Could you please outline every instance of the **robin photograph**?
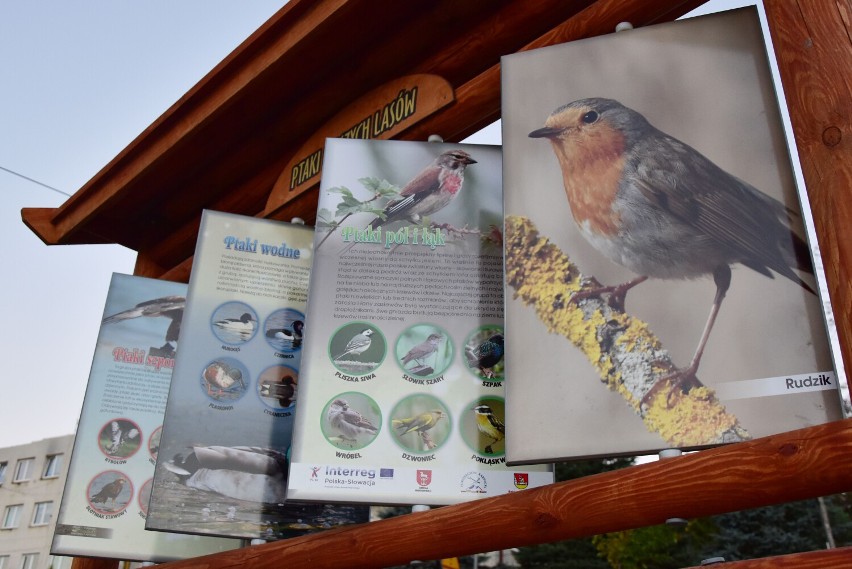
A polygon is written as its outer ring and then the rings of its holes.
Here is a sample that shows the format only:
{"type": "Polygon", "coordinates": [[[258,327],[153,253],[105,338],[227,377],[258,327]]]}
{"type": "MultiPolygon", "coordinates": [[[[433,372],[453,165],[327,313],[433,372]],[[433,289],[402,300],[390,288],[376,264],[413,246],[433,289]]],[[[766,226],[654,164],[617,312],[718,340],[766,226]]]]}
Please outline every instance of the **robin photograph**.
{"type": "MultiPolygon", "coordinates": [[[[723,436],[688,439],[693,447],[758,437],[841,417],[832,389],[789,395],[765,387],[759,381],[834,372],[812,247],[808,234],[808,209],[803,210],[788,150],[757,11],[747,8],[529,51],[502,58],[504,185],[507,225],[521,221],[561,252],[582,276],[581,290],[530,300],[507,287],[505,350],[507,366],[507,458],[511,461],[649,452],[674,445],[666,430],[667,415],[687,393],[710,401],[737,425],[723,436]],[[627,325],[621,314],[642,323],[660,344],[645,351],[649,367],[666,367],[631,384],[626,360],[616,362],[602,378],[598,359],[612,356],[611,346],[627,342],[618,329],[627,325]],[[544,324],[533,304],[542,302],[551,313],[579,308],[573,344],[544,324]],[[612,335],[601,341],[601,327],[584,340],[578,326],[594,326],[590,302],[604,303],[612,335]],[[539,437],[545,416],[551,430],[575,434],[558,442],[539,437]],[[583,350],[588,339],[604,353],[591,357],[583,350]],[[521,380],[535,377],[535,386],[521,380]]],[[[511,239],[507,234],[507,258],[528,255],[529,251],[510,251],[511,239]]]]}

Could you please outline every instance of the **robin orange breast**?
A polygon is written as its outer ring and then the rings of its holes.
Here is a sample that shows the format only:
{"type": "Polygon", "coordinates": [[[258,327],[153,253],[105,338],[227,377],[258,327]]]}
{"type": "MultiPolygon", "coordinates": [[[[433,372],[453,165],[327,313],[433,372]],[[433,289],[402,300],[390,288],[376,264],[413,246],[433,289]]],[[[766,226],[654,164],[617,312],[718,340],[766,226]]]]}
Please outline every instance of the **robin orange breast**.
{"type": "Polygon", "coordinates": [[[794,213],[780,202],[723,170],[690,146],[653,127],[644,116],[612,99],[588,98],[569,103],[552,112],[543,127],[528,134],[533,138],[547,138],[551,143],[562,172],[565,191],[575,222],[588,242],[610,259],[640,276],[616,287],[606,287],[574,297],[578,299],[593,294],[612,293],[611,302],[622,303],[627,290],[648,278],[687,279],[713,274],[717,290],[708,320],[690,365],[677,373],[679,385],[685,379],[694,378],[715,318],[730,284],[732,264],[740,263],[772,279],[777,272],[812,293],[813,289],[795,272],[813,273],[808,246],[789,226],[794,213]]]}

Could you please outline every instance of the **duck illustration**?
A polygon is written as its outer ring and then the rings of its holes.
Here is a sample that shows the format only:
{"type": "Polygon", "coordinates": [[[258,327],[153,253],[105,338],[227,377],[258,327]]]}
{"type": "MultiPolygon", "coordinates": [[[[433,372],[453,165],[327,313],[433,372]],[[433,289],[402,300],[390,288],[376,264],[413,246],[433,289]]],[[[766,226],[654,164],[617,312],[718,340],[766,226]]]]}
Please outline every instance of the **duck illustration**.
{"type": "Polygon", "coordinates": [[[106,317],[102,320],[102,324],[110,324],[140,317],[164,317],[171,320],[165,335],[165,343],[160,349],[151,349],[151,354],[166,357],[174,357],[175,350],[179,335],[181,322],[187,300],[182,296],[167,296],[142,302],[131,308],[106,317]]]}
{"type": "Polygon", "coordinates": [[[252,314],[248,313],[243,313],[238,319],[232,318],[227,318],[214,322],[215,325],[224,329],[242,333],[249,334],[253,332],[256,324],[256,322],[252,314]]]}
{"type": "Polygon", "coordinates": [[[284,452],[269,448],[250,446],[195,446],[185,455],[177,455],[163,466],[176,475],[187,487],[220,494],[232,498],[246,501],[279,504],[284,502],[286,491],[287,469],[287,458],[284,452]]]}

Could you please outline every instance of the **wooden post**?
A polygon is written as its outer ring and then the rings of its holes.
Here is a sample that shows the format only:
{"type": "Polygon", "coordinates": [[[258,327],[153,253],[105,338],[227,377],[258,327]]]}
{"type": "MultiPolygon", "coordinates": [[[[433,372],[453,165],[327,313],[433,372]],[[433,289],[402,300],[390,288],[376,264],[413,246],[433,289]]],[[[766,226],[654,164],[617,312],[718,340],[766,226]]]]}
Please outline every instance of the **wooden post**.
{"type": "Polygon", "coordinates": [[[852,371],[852,248],[852,103],[852,39],[852,3],[848,0],[764,0],[764,4],[806,183],[824,263],[845,366],[847,371],[852,371]]]}

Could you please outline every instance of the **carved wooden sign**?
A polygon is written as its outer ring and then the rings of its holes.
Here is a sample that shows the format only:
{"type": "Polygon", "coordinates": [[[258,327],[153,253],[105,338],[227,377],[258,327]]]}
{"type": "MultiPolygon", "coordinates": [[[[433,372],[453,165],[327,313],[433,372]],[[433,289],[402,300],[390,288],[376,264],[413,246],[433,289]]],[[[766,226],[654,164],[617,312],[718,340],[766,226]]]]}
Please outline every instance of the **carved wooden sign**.
{"type": "Polygon", "coordinates": [[[394,80],[368,93],[337,114],[308,139],[296,153],[279,176],[268,199],[266,211],[270,212],[281,206],[292,197],[319,184],[325,138],[389,139],[454,101],[453,89],[447,81],[437,75],[415,74],[394,80]]]}

